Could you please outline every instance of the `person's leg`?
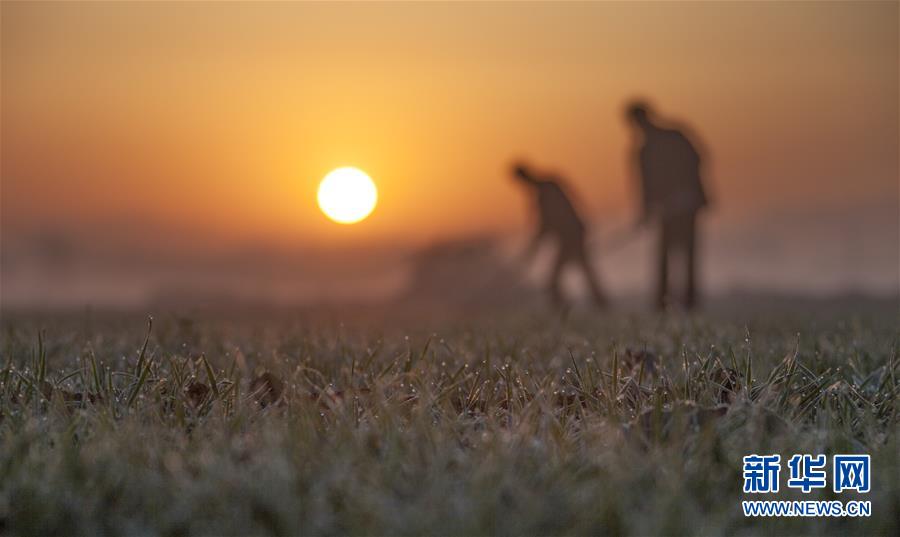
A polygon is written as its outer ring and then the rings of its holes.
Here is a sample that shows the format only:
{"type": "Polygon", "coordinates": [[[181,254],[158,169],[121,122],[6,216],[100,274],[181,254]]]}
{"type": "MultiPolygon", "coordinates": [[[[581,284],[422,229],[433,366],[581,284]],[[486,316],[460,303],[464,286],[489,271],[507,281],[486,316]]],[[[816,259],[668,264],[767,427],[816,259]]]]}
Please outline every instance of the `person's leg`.
{"type": "Polygon", "coordinates": [[[605,308],[608,304],[608,300],[599,281],[599,277],[586,247],[585,241],[582,239],[577,247],[576,261],[580,266],[584,274],[593,300],[596,306],[600,308],[605,308]]]}
{"type": "Polygon", "coordinates": [[[668,291],[668,265],[671,237],[671,223],[664,219],[659,223],[658,235],[657,258],[657,283],[655,299],[655,304],[658,310],[665,310],[668,291]]]}
{"type": "Polygon", "coordinates": [[[684,247],[686,275],[685,302],[685,307],[690,310],[697,306],[696,272],[697,243],[696,230],[696,213],[692,213],[684,217],[684,247]]]}

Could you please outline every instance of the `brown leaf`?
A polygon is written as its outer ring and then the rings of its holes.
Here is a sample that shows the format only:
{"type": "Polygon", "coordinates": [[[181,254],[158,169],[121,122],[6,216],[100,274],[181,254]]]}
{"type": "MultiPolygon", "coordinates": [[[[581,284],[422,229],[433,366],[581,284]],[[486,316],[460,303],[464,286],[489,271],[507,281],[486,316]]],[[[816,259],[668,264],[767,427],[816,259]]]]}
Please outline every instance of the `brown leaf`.
{"type": "Polygon", "coordinates": [[[284,382],[278,377],[270,372],[265,372],[253,379],[250,385],[250,392],[252,396],[261,407],[265,407],[276,403],[281,400],[284,388],[284,382]]]}
{"type": "Polygon", "coordinates": [[[40,391],[46,400],[51,400],[54,390],[54,386],[50,382],[46,381],[42,381],[40,387],[40,391]]]}
{"type": "Polygon", "coordinates": [[[199,407],[207,398],[211,390],[205,383],[195,380],[194,380],[186,387],[186,392],[188,399],[194,407],[199,407]]]}
{"type": "Polygon", "coordinates": [[[322,392],[316,391],[310,393],[309,398],[310,400],[318,403],[321,408],[326,409],[331,409],[341,404],[344,399],[344,390],[335,390],[331,388],[328,388],[322,392]]]}
{"type": "Polygon", "coordinates": [[[732,403],[737,393],[741,388],[742,375],[737,371],[731,368],[717,368],[710,376],[712,382],[716,384],[718,389],[717,397],[717,401],[722,404],[728,404],[732,403]]]}

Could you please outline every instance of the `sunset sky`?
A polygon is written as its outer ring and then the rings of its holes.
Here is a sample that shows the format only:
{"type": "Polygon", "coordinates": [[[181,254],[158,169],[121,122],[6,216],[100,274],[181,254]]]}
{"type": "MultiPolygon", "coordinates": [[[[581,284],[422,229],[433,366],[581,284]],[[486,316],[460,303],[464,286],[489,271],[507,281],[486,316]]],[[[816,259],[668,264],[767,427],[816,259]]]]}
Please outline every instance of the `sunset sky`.
{"type": "MultiPolygon", "coordinates": [[[[563,174],[581,197],[585,215],[599,227],[627,219],[633,206],[626,159],[632,139],[621,107],[634,95],[650,98],[664,116],[690,125],[710,154],[708,182],[716,205],[709,219],[712,263],[726,258],[715,244],[765,253],[767,237],[778,233],[778,248],[796,270],[819,268],[836,284],[889,289],[898,279],[898,4],[849,2],[508,4],[354,3],[2,3],[2,236],[5,285],[13,286],[9,261],[39,237],[54,236],[75,244],[95,243],[174,256],[252,248],[342,252],[418,246],[439,239],[486,233],[517,234],[526,224],[526,198],[508,178],[507,165],[520,156],[563,174]],[[341,227],[323,216],[316,206],[316,186],[327,172],[343,165],[364,169],[379,186],[379,205],[367,220],[341,227]],[[816,246],[834,253],[816,258],[816,246]]],[[[778,261],[757,259],[761,268],[778,261]]]]}

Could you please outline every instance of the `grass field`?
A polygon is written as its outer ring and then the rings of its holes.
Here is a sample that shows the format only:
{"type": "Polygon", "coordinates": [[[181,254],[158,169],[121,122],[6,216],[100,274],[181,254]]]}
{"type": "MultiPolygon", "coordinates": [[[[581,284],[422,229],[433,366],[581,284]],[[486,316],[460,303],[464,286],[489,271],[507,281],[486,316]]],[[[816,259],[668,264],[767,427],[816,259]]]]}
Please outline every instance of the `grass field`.
{"type": "MultiPolygon", "coordinates": [[[[149,331],[146,317],[82,315],[49,317],[5,315],[3,322],[0,368],[0,535],[355,534],[390,535],[755,534],[900,535],[900,375],[896,302],[884,307],[772,315],[727,313],[695,317],[580,314],[564,319],[510,313],[489,320],[374,327],[286,319],[220,320],[157,315],[149,331]],[[753,453],[826,453],[869,453],[872,457],[872,492],[865,495],[816,490],[801,499],[871,499],[874,514],[867,518],[751,519],[742,515],[742,456],[753,453]]],[[[756,499],[792,499],[804,496],[783,486],[780,494],[756,499]]]]}

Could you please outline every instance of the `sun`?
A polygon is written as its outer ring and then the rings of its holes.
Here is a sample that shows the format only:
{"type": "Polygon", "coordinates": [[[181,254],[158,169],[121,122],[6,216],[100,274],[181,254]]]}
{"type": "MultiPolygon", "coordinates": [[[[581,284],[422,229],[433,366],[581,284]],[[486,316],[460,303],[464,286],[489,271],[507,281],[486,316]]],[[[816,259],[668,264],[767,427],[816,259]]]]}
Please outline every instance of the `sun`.
{"type": "Polygon", "coordinates": [[[359,222],[369,216],[376,206],[377,200],[377,190],[375,184],[369,176],[361,170],[351,167],[343,167],[334,170],[327,174],[319,185],[317,197],[319,207],[328,218],[340,224],[351,224],[359,222]]]}

